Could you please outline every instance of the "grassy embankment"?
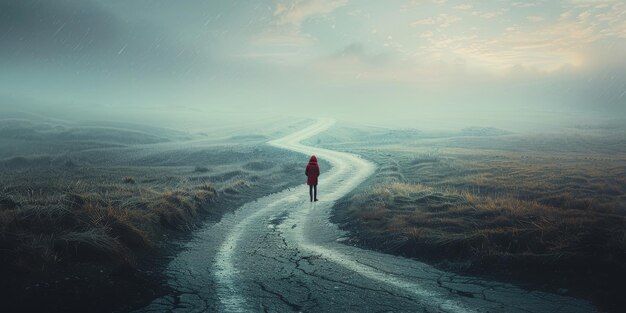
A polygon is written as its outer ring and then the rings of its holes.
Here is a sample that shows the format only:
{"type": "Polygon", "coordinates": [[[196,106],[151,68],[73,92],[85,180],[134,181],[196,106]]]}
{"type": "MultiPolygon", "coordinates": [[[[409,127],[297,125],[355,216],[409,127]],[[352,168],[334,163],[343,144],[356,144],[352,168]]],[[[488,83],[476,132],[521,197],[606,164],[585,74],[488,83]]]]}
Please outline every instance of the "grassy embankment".
{"type": "Polygon", "coordinates": [[[151,299],[160,287],[147,273],[157,270],[145,262],[147,257],[168,249],[168,239],[196,228],[205,218],[219,218],[221,214],[255,198],[302,183],[299,167],[300,156],[264,146],[265,136],[239,136],[208,143],[184,142],[197,136],[156,130],[157,135],[150,132],[115,128],[77,127],[20,120],[5,120],[0,125],[0,143],[7,148],[0,152],[0,258],[3,279],[2,292],[8,298],[5,308],[26,311],[99,311],[103,312],[141,304],[151,299]]]}
{"type": "Polygon", "coordinates": [[[448,138],[420,140],[417,134],[412,141],[402,140],[371,145],[368,149],[359,148],[358,144],[348,148],[374,159],[380,166],[370,182],[337,203],[333,220],[353,233],[353,243],[388,252],[429,261],[450,270],[487,275],[557,292],[591,298],[604,307],[614,311],[624,307],[624,301],[620,299],[619,287],[626,276],[626,196],[626,154],[608,138],[574,137],[580,139],[539,137],[533,140],[515,136],[480,138],[448,138]],[[437,152],[425,152],[436,146],[437,152]],[[591,142],[598,147],[582,145],[591,142]],[[532,144],[540,140],[541,145],[532,144]]]}

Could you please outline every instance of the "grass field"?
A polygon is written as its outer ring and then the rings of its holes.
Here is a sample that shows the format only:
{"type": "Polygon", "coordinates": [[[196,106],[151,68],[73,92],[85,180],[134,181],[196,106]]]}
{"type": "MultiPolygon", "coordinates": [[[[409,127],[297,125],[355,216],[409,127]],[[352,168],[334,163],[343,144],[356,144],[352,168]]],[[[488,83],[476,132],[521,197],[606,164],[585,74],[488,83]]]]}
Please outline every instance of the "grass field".
{"type": "Polygon", "coordinates": [[[188,233],[208,219],[218,219],[223,212],[234,209],[245,202],[304,182],[300,169],[307,161],[298,155],[266,146],[264,142],[288,129],[289,125],[242,129],[235,128],[195,133],[152,127],[107,123],[84,125],[28,116],[0,119],[0,269],[2,293],[9,300],[5,307],[23,311],[54,311],[60,308],[77,311],[87,308],[108,312],[124,306],[140,305],[153,298],[159,284],[148,273],[156,270],[149,260],[158,254],[167,253],[173,237],[188,233]]]}
{"type": "Polygon", "coordinates": [[[316,144],[358,153],[378,163],[378,169],[370,181],[337,203],[332,220],[351,232],[353,244],[424,260],[450,270],[489,276],[534,288],[589,298],[613,312],[624,308],[624,300],[620,298],[621,283],[626,277],[626,146],[624,130],[616,126],[600,128],[572,128],[553,133],[516,134],[492,129],[475,128],[454,132],[421,132],[409,130],[363,129],[338,128],[310,141],[316,144]]]}

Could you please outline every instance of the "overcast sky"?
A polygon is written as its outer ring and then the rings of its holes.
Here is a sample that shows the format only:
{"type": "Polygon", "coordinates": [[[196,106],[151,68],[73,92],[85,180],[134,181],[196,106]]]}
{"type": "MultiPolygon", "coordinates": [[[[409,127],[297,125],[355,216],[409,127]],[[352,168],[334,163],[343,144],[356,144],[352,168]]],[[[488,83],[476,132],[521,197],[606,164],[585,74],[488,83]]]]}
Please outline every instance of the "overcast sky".
{"type": "Polygon", "coordinates": [[[67,103],[87,107],[137,108],[146,109],[177,108],[202,112],[239,112],[312,115],[394,120],[409,120],[426,116],[445,118],[449,113],[459,118],[492,118],[495,111],[503,116],[531,112],[569,112],[610,116],[626,116],[626,4],[620,0],[457,1],[447,0],[303,0],[287,1],[265,0],[233,1],[97,0],[0,0],[0,96],[10,99],[24,98],[45,103],[67,103]]]}

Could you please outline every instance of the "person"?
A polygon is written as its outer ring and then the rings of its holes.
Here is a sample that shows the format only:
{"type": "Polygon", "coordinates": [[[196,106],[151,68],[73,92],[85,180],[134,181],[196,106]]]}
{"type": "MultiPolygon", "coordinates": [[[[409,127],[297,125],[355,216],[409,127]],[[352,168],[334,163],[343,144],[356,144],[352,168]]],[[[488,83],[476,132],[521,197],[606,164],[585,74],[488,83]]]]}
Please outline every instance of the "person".
{"type": "Polygon", "coordinates": [[[317,196],[317,191],[318,177],[320,174],[320,170],[318,165],[316,156],[314,154],[310,159],[305,171],[305,175],[307,176],[307,185],[309,185],[309,189],[310,199],[311,202],[318,201],[317,196]]]}

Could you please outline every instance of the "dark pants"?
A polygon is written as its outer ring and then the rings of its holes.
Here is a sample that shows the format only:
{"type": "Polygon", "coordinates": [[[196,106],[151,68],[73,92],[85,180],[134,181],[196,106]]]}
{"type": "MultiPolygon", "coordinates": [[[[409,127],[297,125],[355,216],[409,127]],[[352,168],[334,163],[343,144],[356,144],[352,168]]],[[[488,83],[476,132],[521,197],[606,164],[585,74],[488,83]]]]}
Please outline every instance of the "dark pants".
{"type": "Polygon", "coordinates": [[[309,185],[310,201],[313,202],[315,200],[317,200],[317,185],[309,185]]]}

